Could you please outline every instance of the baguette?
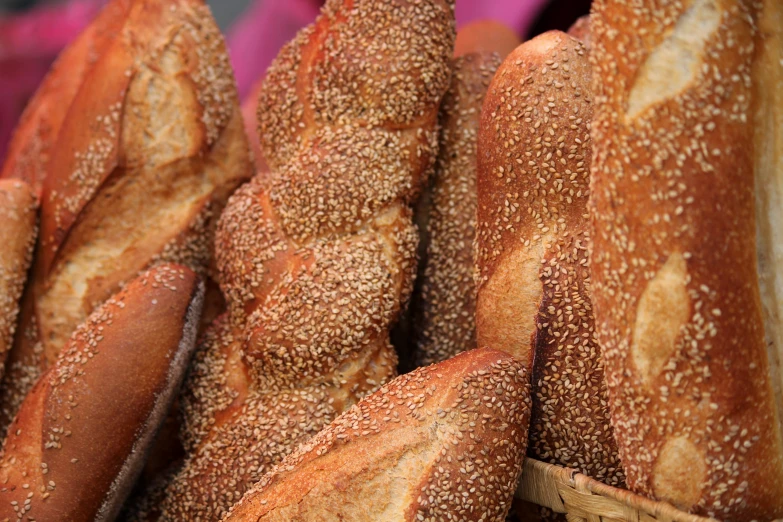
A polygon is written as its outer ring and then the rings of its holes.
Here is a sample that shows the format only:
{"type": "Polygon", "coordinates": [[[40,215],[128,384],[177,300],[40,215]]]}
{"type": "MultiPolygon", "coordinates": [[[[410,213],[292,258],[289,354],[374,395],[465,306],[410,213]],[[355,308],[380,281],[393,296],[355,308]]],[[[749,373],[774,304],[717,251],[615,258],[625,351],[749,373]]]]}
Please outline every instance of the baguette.
{"type": "Polygon", "coordinates": [[[165,480],[127,513],[130,520],[217,520],[270,468],[345,410],[395,376],[396,357],[389,341],[389,330],[411,292],[417,238],[410,207],[434,163],[437,109],[448,84],[453,38],[453,6],[445,0],[404,1],[329,0],[317,20],[283,48],[267,74],[259,100],[259,130],[264,156],[271,170],[237,190],[221,217],[216,239],[219,279],[229,311],[215,322],[201,344],[183,393],[185,464],[171,479],[165,480]]]}
{"type": "MultiPolygon", "coordinates": [[[[230,192],[253,172],[235,88],[223,40],[208,10],[201,0],[112,0],[105,9],[111,16],[113,30],[104,45],[81,47],[81,61],[90,63],[63,119],[42,189],[39,245],[21,313],[20,325],[0,390],[0,427],[3,431],[39,374],[53,363],[72,331],[92,310],[143,269],[165,261],[181,262],[203,275],[211,263],[213,226],[230,192]]],[[[56,91],[34,98],[50,104],[68,103],[69,93],[58,102],[56,91]]],[[[45,88],[70,72],[56,67],[45,83],[45,88]]],[[[102,13],[93,24],[101,24],[109,15],[102,13]]],[[[64,55],[76,61],[71,48],[64,55]]],[[[33,106],[27,112],[39,114],[33,106]]]]}
{"type": "Polygon", "coordinates": [[[77,94],[83,81],[96,62],[93,57],[102,55],[119,31],[130,0],[115,0],[107,5],[74,41],[62,51],[34,95],[28,103],[18,123],[6,154],[6,160],[0,172],[0,178],[23,180],[30,185],[37,197],[40,197],[47,174],[55,143],[72,102],[77,94]]]}
{"type": "Polygon", "coordinates": [[[783,398],[781,394],[779,301],[774,282],[783,272],[776,250],[781,208],[779,179],[783,162],[781,134],[781,27],[783,7],[778,1],[668,2],[665,9],[633,6],[619,0],[598,0],[592,14],[596,100],[592,200],[594,296],[598,335],[604,352],[613,423],[630,489],[638,493],[669,502],[682,509],[724,520],[765,520],[783,517],[783,398]]]}
{"type": "Polygon", "coordinates": [[[31,263],[36,234],[36,199],[31,188],[27,183],[17,180],[0,179],[0,244],[2,248],[0,252],[0,377],[4,374],[5,361],[11,346],[16,327],[19,303],[27,276],[28,269],[31,263]]]}
{"type": "Polygon", "coordinates": [[[624,480],[611,427],[601,354],[595,338],[587,251],[590,241],[587,214],[590,156],[590,121],[592,116],[591,73],[584,44],[557,30],[536,37],[512,51],[497,71],[484,101],[478,139],[478,209],[477,254],[478,295],[476,321],[478,345],[499,348],[521,358],[535,352],[532,391],[533,404],[528,455],[541,460],[572,468],[611,485],[622,485],[624,480]]]}
{"type": "Polygon", "coordinates": [[[488,85],[506,53],[513,33],[501,24],[494,22],[478,22],[467,25],[456,34],[455,54],[461,53],[452,63],[453,72],[450,86],[441,105],[438,156],[428,192],[421,200],[418,214],[427,216],[417,219],[422,235],[424,267],[417,282],[418,289],[413,302],[412,310],[415,329],[417,365],[425,365],[445,360],[461,352],[475,347],[475,298],[473,244],[475,233],[476,195],[476,142],[481,107],[488,85]]]}
{"type": "Polygon", "coordinates": [[[52,367],[44,374],[24,401],[4,443],[0,461],[0,519],[51,522],[109,521],[114,519],[142,466],[147,449],[177,390],[194,347],[204,288],[191,270],[173,265],[163,265],[150,270],[129,283],[125,289],[104,303],[76,330],[52,367]]]}
{"type": "Polygon", "coordinates": [[[223,518],[223,522],[314,520],[338,520],[348,522],[437,522],[447,520],[501,522],[509,510],[527,444],[527,428],[530,418],[529,361],[522,361],[496,350],[480,349],[458,355],[447,361],[398,377],[344,413],[270,472],[223,518]]]}

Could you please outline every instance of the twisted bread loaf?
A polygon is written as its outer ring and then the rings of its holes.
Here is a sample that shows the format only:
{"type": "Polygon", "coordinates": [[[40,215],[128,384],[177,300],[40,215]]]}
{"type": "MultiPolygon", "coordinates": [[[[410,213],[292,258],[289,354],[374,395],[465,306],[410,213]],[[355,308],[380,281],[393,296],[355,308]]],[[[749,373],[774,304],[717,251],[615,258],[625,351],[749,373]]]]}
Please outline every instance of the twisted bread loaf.
{"type": "Polygon", "coordinates": [[[478,147],[478,218],[477,249],[478,295],[476,321],[478,343],[525,357],[535,348],[529,456],[575,469],[613,485],[624,483],[612,431],[600,352],[595,337],[587,255],[589,243],[587,204],[589,194],[590,122],[592,117],[591,74],[584,44],[560,32],[553,31],[539,36],[517,48],[501,65],[491,84],[483,105],[478,147]]]}
{"type": "Polygon", "coordinates": [[[670,1],[656,7],[617,0],[595,1],[592,18],[596,100],[592,200],[593,251],[591,256],[598,335],[604,353],[614,428],[631,490],[721,520],[769,520],[783,517],[783,383],[780,364],[783,351],[780,244],[783,158],[783,43],[783,5],[778,0],[670,1]]]}
{"type": "Polygon", "coordinates": [[[417,346],[416,358],[419,366],[445,360],[461,352],[475,347],[475,297],[473,242],[475,235],[476,193],[476,140],[481,106],[489,83],[502,60],[498,52],[468,53],[453,60],[453,73],[450,86],[441,106],[439,118],[440,122],[439,151],[432,182],[426,222],[427,240],[424,271],[420,278],[421,292],[415,298],[413,307],[417,346]]]}
{"type": "Polygon", "coordinates": [[[396,357],[389,341],[389,332],[411,290],[417,237],[409,208],[434,162],[438,105],[448,83],[453,42],[453,6],[445,0],[406,1],[330,0],[317,20],[285,46],[268,73],[259,101],[259,127],[263,151],[272,172],[243,186],[232,197],[220,221],[216,244],[220,283],[230,309],[207,333],[187,382],[183,399],[185,423],[183,439],[189,455],[183,468],[131,514],[131,519],[216,520],[276,463],[340,413],[395,375],[396,357]]]}
{"type": "Polygon", "coordinates": [[[4,372],[6,358],[16,329],[19,300],[22,294],[32,256],[36,235],[36,199],[29,185],[21,181],[0,179],[0,254],[0,378],[4,372]]]}
{"type": "Polygon", "coordinates": [[[147,449],[177,390],[194,347],[204,288],[191,270],[173,265],[162,265],[143,274],[128,284],[124,290],[107,301],[78,327],[52,367],[44,374],[24,401],[4,443],[0,461],[0,519],[39,522],[113,520],[141,468],[147,449]]]}
{"type": "Polygon", "coordinates": [[[522,361],[496,350],[480,349],[458,355],[447,361],[398,377],[344,413],[270,472],[234,506],[223,522],[246,521],[335,520],[359,522],[438,522],[446,520],[501,522],[508,512],[523,460],[530,417],[529,372],[530,361],[522,361]]]}
{"type": "MultiPolygon", "coordinates": [[[[223,204],[237,184],[252,173],[235,87],[223,41],[207,7],[199,0],[113,0],[88,33],[105,23],[113,28],[100,46],[78,46],[81,61],[90,64],[69,103],[42,189],[40,242],[31,278],[31,287],[23,301],[21,320],[0,395],[3,429],[41,371],[53,363],[72,330],[98,305],[144,268],[163,261],[178,261],[202,273],[210,262],[212,229],[223,204]]],[[[57,90],[35,98],[48,104],[68,103],[71,91],[63,92],[63,100],[57,100],[57,90]]],[[[59,77],[70,72],[55,67],[44,88],[49,89],[59,77]]],[[[73,48],[65,53],[69,62],[76,59],[73,48]]]]}

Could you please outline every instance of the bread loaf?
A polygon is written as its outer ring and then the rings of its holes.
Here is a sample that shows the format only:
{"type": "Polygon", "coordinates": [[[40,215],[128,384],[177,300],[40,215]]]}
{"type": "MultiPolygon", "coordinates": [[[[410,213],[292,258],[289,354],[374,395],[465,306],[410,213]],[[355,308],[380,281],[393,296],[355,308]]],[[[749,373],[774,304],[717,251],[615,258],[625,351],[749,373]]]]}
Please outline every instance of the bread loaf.
{"type": "Polygon", "coordinates": [[[20,179],[30,184],[35,194],[40,196],[58,135],[74,98],[81,87],[82,82],[96,62],[94,58],[101,55],[116,36],[131,0],[115,0],[107,5],[84,31],[68,46],[62,51],[22,114],[8,148],[5,162],[0,173],[0,178],[20,179]]]}
{"type": "Polygon", "coordinates": [[[622,485],[623,477],[611,428],[601,355],[595,338],[587,252],[590,242],[587,213],[589,191],[590,129],[593,107],[587,51],[581,42],[555,30],[536,37],[514,50],[497,70],[484,102],[478,140],[478,210],[477,255],[478,296],[476,317],[478,345],[499,348],[519,357],[527,357],[535,349],[532,392],[533,404],[528,454],[544,461],[570,467],[612,485],[622,485]]]}
{"type": "MultiPolygon", "coordinates": [[[[0,393],[3,430],[40,372],[52,364],[75,327],[97,306],[140,271],[159,262],[178,261],[204,274],[211,261],[213,227],[228,194],[252,172],[236,91],[224,43],[207,7],[199,0],[113,0],[107,7],[113,27],[109,41],[82,49],[81,60],[90,64],[72,99],[56,100],[57,91],[34,98],[54,105],[70,103],[53,149],[42,193],[40,238],[29,290],[22,306],[20,325],[0,393]]],[[[45,87],[70,71],[56,68],[47,80],[45,87]]],[[[95,23],[103,22],[108,15],[103,13],[95,23]]],[[[64,54],[75,61],[72,49],[64,54]]]]}
{"type": "Polygon", "coordinates": [[[454,36],[452,5],[444,0],[407,1],[329,0],[318,19],[284,47],[267,74],[259,100],[259,130],[263,152],[271,172],[244,185],[232,197],[221,218],[216,240],[219,279],[229,311],[214,323],[202,342],[183,394],[185,426],[182,437],[188,454],[184,467],[128,514],[131,520],[216,520],[232,506],[269,468],[345,410],[395,376],[396,357],[389,341],[389,330],[410,293],[415,266],[416,235],[410,208],[435,159],[437,106],[448,85],[454,36]]]}
{"type": "Polygon", "coordinates": [[[497,350],[481,349],[461,354],[447,361],[400,376],[344,413],[270,472],[233,507],[223,522],[314,520],[338,520],[348,522],[438,522],[446,520],[501,522],[508,512],[524,456],[530,412],[528,361],[522,361],[497,350]]]}
{"type": "Polygon", "coordinates": [[[594,146],[592,204],[594,297],[599,341],[604,353],[613,424],[631,490],[672,503],[679,508],[725,520],[767,520],[783,516],[783,442],[778,299],[773,281],[783,274],[776,237],[781,209],[778,178],[781,172],[781,3],[776,1],[670,1],[658,8],[616,0],[598,0],[592,15],[594,82],[597,102],[593,130],[594,146]]]}
{"type": "Polygon", "coordinates": [[[427,206],[418,212],[427,212],[427,219],[419,219],[419,226],[425,227],[425,265],[418,282],[420,290],[414,298],[413,311],[417,346],[416,355],[417,365],[424,365],[438,362],[475,347],[475,299],[473,245],[475,234],[476,196],[476,145],[480,111],[488,85],[501,61],[510,36],[505,36],[498,42],[495,38],[512,32],[499,23],[480,22],[467,25],[457,33],[455,49],[463,54],[454,59],[451,83],[440,109],[439,151],[427,198],[427,206]],[[489,51],[494,46],[499,50],[489,51]]]}
{"type": "Polygon", "coordinates": [[[74,333],[51,368],[45,372],[22,404],[5,440],[0,458],[0,519],[46,522],[113,521],[140,469],[148,447],[178,388],[195,345],[195,337],[201,310],[203,288],[193,271],[174,265],[163,265],[148,271],[129,283],[125,289],[94,311],[74,333]]]}
{"type": "Polygon", "coordinates": [[[36,235],[36,199],[29,184],[18,180],[0,179],[0,253],[0,378],[4,372],[5,361],[15,333],[19,308],[19,303],[27,276],[28,269],[31,262],[36,235]]]}

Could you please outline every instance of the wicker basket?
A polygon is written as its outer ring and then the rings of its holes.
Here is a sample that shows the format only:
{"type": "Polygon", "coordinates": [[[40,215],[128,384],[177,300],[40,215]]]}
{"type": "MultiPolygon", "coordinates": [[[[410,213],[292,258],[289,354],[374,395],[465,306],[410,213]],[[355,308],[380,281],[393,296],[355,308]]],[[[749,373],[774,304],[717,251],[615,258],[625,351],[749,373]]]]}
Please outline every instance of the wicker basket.
{"type": "Polygon", "coordinates": [[[522,500],[546,507],[558,513],[564,513],[569,522],[656,522],[706,522],[715,520],[685,513],[667,503],[653,501],[624,490],[605,485],[574,470],[557,466],[526,458],[522,478],[515,496],[522,500]]]}

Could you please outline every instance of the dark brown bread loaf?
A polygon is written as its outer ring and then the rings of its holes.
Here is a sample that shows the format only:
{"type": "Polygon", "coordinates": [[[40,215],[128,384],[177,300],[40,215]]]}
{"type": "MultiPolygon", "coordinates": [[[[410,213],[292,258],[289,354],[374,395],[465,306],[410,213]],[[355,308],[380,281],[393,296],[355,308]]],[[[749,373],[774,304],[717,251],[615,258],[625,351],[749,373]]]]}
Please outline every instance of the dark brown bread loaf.
{"type": "Polygon", "coordinates": [[[188,455],[184,467],[136,507],[131,520],[217,520],[270,468],[345,410],[395,376],[396,357],[389,341],[389,331],[410,293],[415,266],[416,233],[410,209],[435,160],[437,109],[448,84],[454,37],[452,4],[444,0],[329,0],[318,19],[284,47],[266,77],[260,96],[258,115],[263,154],[272,172],[258,177],[235,192],[221,218],[216,243],[219,280],[229,309],[206,334],[185,387],[183,438],[188,455]]]}
{"type": "Polygon", "coordinates": [[[593,108],[587,52],[582,42],[555,30],[539,36],[518,47],[500,66],[491,84],[483,105],[478,148],[478,209],[477,256],[478,296],[476,317],[478,345],[505,350],[514,355],[526,358],[535,349],[532,396],[533,406],[528,454],[544,461],[570,467],[612,485],[622,485],[623,477],[610,422],[601,354],[595,337],[588,262],[589,235],[587,209],[591,152],[590,129],[593,108]]]}
{"type": "Polygon", "coordinates": [[[5,440],[0,458],[0,520],[50,522],[110,521],[114,519],[140,470],[148,448],[178,389],[194,347],[203,296],[203,286],[192,271],[176,265],[161,265],[141,275],[97,309],[77,328],[51,368],[45,372],[22,404],[5,440]]]}
{"type": "Polygon", "coordinates": [[[629,486],[635,492],[666,501],[684,509],[726,520],[766,520],[783,517],[783,402],[781,372],[781,300],[778,291],[783,265],[780,260],[782,132],[783,97],[781,29],[783,6],[779,1],[709,0],[630,3],[618,0],[598,0],[592,15],[594,86],[596,94],[592,199],[593,248],[591,257],[598,335],[604,352],[613,423],[629,486]]]}
{"type": "Polygon", "coordinates": [[[440,108],[439,153],[430,187],[427,226],[426,262],[421,279],[421,290],[414,302],[414,321],[416,329],[417,352],[416,357],[419,366],[445,360],[463,351],[475,348],[475,294],[473,243],[475,236],[476,202],[476,147],[480,110],[488,86],[502,59],[497,53],[468,53],[453,60],[452,82],[440,108]]]}
{"type": "MultiPolygon", "coordinates": [[[[68,105],[56,140],[49,150],[51,158],[42,187],[39,247],[21,312],[20,324],[0,392],[0,428],[5,429],[34,380],[53,362],[76,326],[96,307],[142,270],[157,263],[174,260],[204,274],[211,261],[213,228],[230,191],[253,173],[235,87],[223,39],[202,0],[113,0],[87,31],[104,34],[100,44],[84,45],[81,38],[64,54],[67,63],[75,62],[85,69],[80,84],[71,87],[69,74],[83,69],[65,67],[62,59],[49,76],[40,95],[34,98],[28,114],[47,116],[49,106],[68,105]],[[69,87],[61,92],[54,87],[61,76],[69,87]]],[[[36,136],[35,125],[49,125],[31,116],[22,123],[20,135],[36,136]]],[[[41,176],[30,174],[38,183],[41,176]]]]}
{"type": "Polygon", "coordinates": [[[480,349],[461,354],[449,360],[400,376],[344,413],[270,472],[233,507],[223,522],[314,520],[338,520],[346,522],[439,522],[447,520],[501,522],[508,512],[523,460],[530,417],[529,361],[523,361],[496,350],[480,349]]]}
{"type": "Polygon", "coordinates": [[[36,237],[36,198],[29,185],[21,180],[0,179],[0,377],[4,374],[5,361],[11,346],[17,323],[19,304],[31,261],[36,237]]]}

